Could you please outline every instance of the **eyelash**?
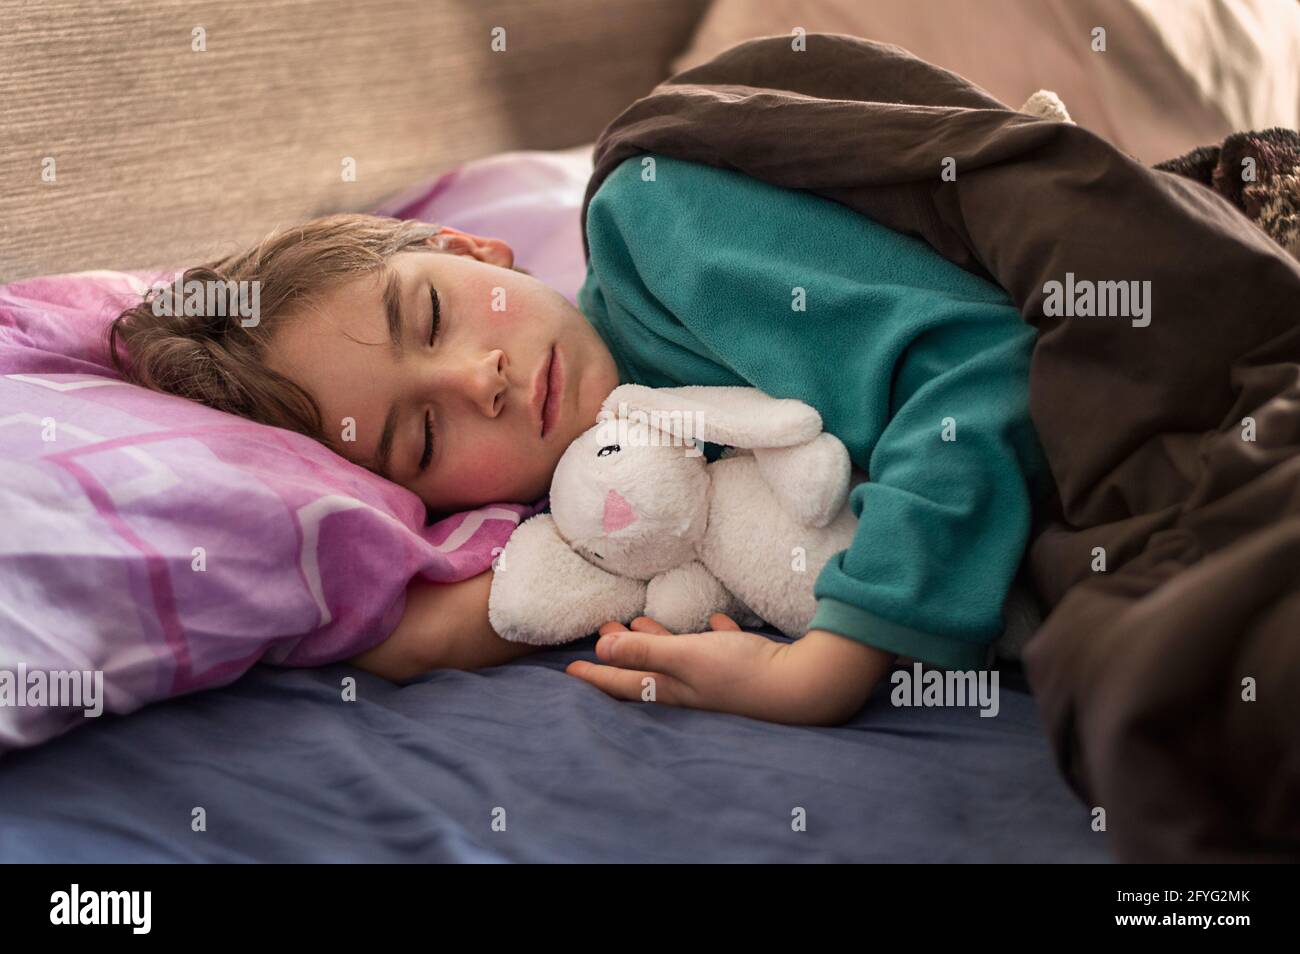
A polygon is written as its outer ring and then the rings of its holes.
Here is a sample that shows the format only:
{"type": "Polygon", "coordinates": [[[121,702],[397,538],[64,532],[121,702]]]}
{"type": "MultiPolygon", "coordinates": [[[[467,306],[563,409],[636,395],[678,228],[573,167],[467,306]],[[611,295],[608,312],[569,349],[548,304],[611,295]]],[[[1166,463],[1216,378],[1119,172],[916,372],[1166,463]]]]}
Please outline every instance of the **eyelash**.
{"type": "Polygon", "coordinates": [[[436,289],[431,289],[432,311],[431,329],[429,343],[432,345],[437,335],[441,322],[441,312],[440,299],[436,289]]]}
{"type": "Polygon", "coordinates": [[[420,471],[424,471],[428,466],[432,458],[433,442],[433,433],[431,417],[426,411],[425,420],[425,441],[423,453],[420,460],[419,467],[420,471]]]}
{"type": "MultiPolygon", "coordinates": [[[[425,420],[425,440],[423,452],[419,464],[419,470],[424,471],[431,461],[433,453],[433,428],[431,415],[426,411],[425,420]]],[[[436,289],[431,289],[432,315],[429,343],[431,347],[436,339],[441,322],[440,300],[436,289]]]]}

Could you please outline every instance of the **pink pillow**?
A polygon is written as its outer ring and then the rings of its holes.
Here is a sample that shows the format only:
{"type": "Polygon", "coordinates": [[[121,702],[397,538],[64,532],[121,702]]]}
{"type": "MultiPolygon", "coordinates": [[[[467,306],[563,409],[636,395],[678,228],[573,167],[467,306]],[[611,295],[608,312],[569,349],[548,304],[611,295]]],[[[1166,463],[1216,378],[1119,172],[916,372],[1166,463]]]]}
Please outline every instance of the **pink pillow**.
{"type": "MultiPolygon", "coordinates": [[[[23,280],[0,288],[0,514],[0,750],[37,743],[81,722],[87,709],[126,713],[157,699],[231,682],[258,661],[290,666],[314,666],[345,659],[384,640],[401,616],[405,587],[415,575],[446,583],[484,572],[515,527],[545,501],[491,505],[425,526],[425,510],[416,495],[342,459],[308,438],[124,383],[111,371],[101,340],[106,323],[147,285],[144,275],[94,272],[23,280]],[[90,673],[85,684],[91,695],[101,672],[102,694],[70,706],[37,705],[36,687],[49,672],[90,673]]],[[[411,212],[473,230],[487,225],[517,244],[520,264],[575,295],[583,262],[576,215],[590,167],[589,150],[560,154],[516,154],[484,161],[434,181],[403,201],[411,212]],[[472,195],[491,200],[493,209],[466,204],[472,195]]]]}

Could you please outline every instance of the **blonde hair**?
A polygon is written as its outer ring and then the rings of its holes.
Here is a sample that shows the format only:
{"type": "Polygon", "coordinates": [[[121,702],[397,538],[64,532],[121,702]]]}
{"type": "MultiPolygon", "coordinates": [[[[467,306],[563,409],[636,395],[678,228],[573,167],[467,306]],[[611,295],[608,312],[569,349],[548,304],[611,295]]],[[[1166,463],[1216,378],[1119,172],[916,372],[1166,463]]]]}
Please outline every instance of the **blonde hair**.
{"type": "Polygon", "coordinates": [[[154,390],[182,397],[256,421],[302,433],[329,445],[317,403],[303,388],[267,367],[264,358],[278,318],[347,280],[379,270],[393,255],[406,250],[438,250],[425,242],[441,230],[438,225],[359,214],[341,214],[318,218],[296,227],[279,230],[245,251],[184,271],[180,282],[258,283],[258,321],[247,325],[224,307],[194,307],[192,302],[179,302],[172,286],[151,288],[139,303],[121,312],[108,327],[108,349],[114,367],[129,381],[154,390]]]}

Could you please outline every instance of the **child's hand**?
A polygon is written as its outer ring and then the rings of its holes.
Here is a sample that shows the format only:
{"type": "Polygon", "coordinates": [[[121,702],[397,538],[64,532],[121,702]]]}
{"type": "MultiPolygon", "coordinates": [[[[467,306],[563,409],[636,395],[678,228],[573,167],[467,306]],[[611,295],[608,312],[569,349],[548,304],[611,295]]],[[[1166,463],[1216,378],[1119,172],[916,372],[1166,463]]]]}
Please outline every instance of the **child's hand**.
{"type": "Polygon", "coordinates": [[[827,631],[813,630],[793,644],[776,643],[760,635],[744,632],[728,616],[717,612],[710,617],[711,632],[675,635],[647,616],[632,620],[632,631],[614,620],[602,625],[596,651],[604,666],[576,660],[565,670],[619,699],[657,702],[731,713],[780,723],[834,725],[846,721],[860,708],[894,660],[892,655],[827,631]]]}

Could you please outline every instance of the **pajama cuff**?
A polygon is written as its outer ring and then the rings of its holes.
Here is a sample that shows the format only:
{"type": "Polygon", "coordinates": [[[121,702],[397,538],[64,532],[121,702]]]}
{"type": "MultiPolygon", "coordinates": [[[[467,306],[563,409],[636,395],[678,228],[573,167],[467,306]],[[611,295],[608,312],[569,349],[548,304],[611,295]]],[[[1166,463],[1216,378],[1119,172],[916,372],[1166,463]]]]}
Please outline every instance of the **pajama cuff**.
{"type": "Polygon", "coordinates": [[[989,657],[989,643],[966,641],[925,632],[883,619],[858,607],[823,596],[818,600],[816,612],[807,629],[825,630],[874,647],[947,669],[974,670],[986,668],[989,657]]]}

